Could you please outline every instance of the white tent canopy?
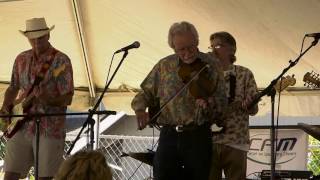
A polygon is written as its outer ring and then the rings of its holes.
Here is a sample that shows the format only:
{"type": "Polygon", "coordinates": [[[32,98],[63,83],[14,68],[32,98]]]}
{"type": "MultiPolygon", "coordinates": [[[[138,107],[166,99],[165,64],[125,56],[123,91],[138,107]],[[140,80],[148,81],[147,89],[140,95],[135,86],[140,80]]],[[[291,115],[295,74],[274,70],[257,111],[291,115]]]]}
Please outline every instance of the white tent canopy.
{"type": "MultiPolygon", "coordinates": [[[[82,104],[86,107],[89,97],[96,97],[96,88],[104,88],[112,55],[115,51],[136,41],[141,42],[141,48],[130,50],[128,56],[120,68],[111,84],[110,89],[117,89],[123,84],[129,88],[139,88],[140,83],[159,59],[174,52],[167,45],[167,33],[171,24],[180,21],[188,21],[194,24],[198,30],[200,37],[200,51],[208,52],[209,38],[210,34],[217,31],[227,31],[234,35],[237,41],[237,63],[245,66],[251,69],[255,75],[258,86],[263,89],[287,66],[290,59],[294,60],[299,54],[302,41],[305,34],[320,31],[320,0],[284,0],[280,1],[272,0],[226,0],[222,1],[214,0],[177,0],[173,1],[165,0],[119,0],[115,1],[101,0],[90,1],[80,0],[18,0],[14,1],[0,0],[0,81],[5,82],[9,81],[14,60],[18,53],[30,48],[27,39],[17,31],[25,29],[25,20],[34,17],[45,17],[49,26],[56,25],[51,34],[51,43],[58,49],[64,52],[71,58],[74,70],[75,87],[85,87],[88,92],[77,92],[73,106],[82,104]]],[[[295,74],[297,81],[295,90],[300,92],[289,92],[286,97],[295,97],[285,102],[285,109],[298,115],[309,116],[320,116],[320,106],[319,94],[304,89],[302,79],[305,73],[312,70],[320,73],[320,63],[316,63],[320,56],[320,44],[311,49],[288,74],[295,74]],[[312,112],[306,109],[311,106],[312,112]]],[[[115,93],[104,99],[104,103],[109,107],[118,110],[123,109],[130,114],[130,101],[134,93],[115,93]]],[[[121,54],[116,54],[111,74],[121,58],[121,54]]],[[[303,47],[308,47],[314,38],[307,38],[303,47]]],[[[267,112],[262,111],[263,115],[267,112]]]]}

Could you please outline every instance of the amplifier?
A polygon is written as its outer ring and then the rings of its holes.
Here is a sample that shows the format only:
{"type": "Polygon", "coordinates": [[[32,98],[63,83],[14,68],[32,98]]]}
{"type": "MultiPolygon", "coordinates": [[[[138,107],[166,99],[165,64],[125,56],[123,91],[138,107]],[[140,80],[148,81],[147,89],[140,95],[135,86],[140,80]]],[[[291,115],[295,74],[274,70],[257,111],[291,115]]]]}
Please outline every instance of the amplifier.
{"type": "MultiPolygon", "coordinates": [[[[275,170],[274,174],[274,178],[276,179],[289,178],[294,179],[292,178],[305,179],[310,179],[312,176],[313,175],[311,171],[306,171],[288,170],[275,170]]],[[[271,170],[262,170],[260,177],[261,177],[261,180],[270,180],[271,174],[271,170]]]]}

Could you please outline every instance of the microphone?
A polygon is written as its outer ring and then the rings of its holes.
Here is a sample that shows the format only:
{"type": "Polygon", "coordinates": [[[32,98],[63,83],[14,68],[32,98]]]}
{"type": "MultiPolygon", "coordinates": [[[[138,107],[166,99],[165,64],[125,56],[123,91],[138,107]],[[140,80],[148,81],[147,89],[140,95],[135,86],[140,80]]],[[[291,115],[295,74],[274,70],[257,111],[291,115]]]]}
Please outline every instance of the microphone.
{"type": "Polygon", "coordinates": [[[309,37],[320,38],[320,33],[309,33],[311,34],[307,34],[304,36],[309,37]]]}
{"type": "Polygon", "coordinates": [[[140,43],[137,41],[133,42],[132,44],[122,48],[116,51],[115,54],[118,53],[123,52],[121,51],[125,51],[135,48],[139,48],[140,47],[140,43]]]}

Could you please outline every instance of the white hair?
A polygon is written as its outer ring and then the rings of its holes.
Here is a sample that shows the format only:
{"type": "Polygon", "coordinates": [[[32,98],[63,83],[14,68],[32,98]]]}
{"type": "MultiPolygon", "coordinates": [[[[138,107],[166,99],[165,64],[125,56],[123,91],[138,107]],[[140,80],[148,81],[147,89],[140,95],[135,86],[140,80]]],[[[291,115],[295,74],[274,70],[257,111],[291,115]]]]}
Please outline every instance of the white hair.
{"type": "Polygon", "coordinates": [[[168,39],[168,43],[170,47],[174,49],[173,38],[174,36],[178,34],[182,34],[188,32],[189,32],[193,35],[196,47],[199,43],[199,36],[197,31],[193,24],[190,23],[185,21],[181,21],[183,22],[177,22],[171,25],[170,30],[169,28],[168,39]]]}

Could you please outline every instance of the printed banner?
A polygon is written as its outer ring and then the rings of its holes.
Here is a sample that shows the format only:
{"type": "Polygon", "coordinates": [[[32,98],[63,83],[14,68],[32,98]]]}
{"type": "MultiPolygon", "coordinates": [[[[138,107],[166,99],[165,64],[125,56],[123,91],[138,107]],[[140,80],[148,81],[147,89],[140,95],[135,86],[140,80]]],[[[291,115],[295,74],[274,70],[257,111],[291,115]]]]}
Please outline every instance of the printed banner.
{"type": "MultiPolygon", "coordinates": [[[[307,170],[307,156],[308,142],[308,138],[307,134],[302,131],[298,129],[279,129],[276,134],[277,134],[275,143],[276,149],[276,161],[275,170],[307,170]]],[[[270,129],[250,129],[250,148],[248,153],[247,164],[247,175],[255,174],[256,172],[260,172],[263,170],[270,170],[271,168],[270,161],[271,163],[271,146],[270,129]]]]}

